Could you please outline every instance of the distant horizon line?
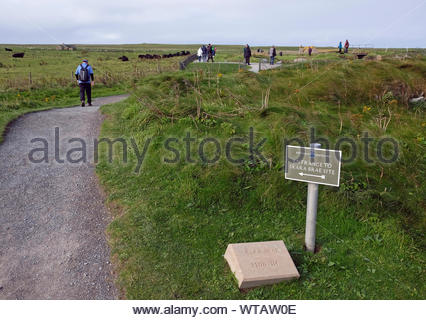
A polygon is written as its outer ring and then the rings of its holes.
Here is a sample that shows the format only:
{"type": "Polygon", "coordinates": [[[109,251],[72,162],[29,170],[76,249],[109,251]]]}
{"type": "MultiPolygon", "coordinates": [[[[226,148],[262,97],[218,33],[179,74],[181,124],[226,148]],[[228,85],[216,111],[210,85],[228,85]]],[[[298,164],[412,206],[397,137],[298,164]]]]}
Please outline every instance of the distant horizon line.
{"type": "MultiPolygon", "coordinates": [[[[104,45],[111,46],[134,45],[176,45],[180,46],[191,45],[202,45],[205,43],[81,43],[64,42],[60,43],[0,43],[0,46],[10,45],[25,46],[31,45],[48,46],[65,44],[72,45],[78,45],[97,46],[104,45]]],[[[376,47],[373,46],[364,48],[368,49],[426,49],[426,47],[376,47]]],[[[219,46],[244,46],[246,43],[225,44],[221,43],[213,43],[214,45],[219,46]]],[[[303,47],[310,46],[321,48],[334,48],[338,46],[326,45],[304,45],[303,47]]],[[[302,45],[288,45],[274,44],[275,47],[299,47],[302,45]]],[[[259,44],[249,44],[250,46],[255,47],[269,47],[273,45],[259,44]]],[[[351,47],[367,46],[365,44],[352,44],[351,47]]]]}

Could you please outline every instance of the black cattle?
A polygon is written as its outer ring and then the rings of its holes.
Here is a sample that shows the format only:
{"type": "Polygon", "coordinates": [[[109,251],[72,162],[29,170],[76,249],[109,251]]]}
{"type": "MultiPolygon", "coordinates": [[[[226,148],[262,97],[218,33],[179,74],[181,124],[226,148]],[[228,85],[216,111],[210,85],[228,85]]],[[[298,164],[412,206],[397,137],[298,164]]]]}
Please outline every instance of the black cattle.
{"type": "Polygon", "coordinates": [[[10,52],[14,50],[7,48],[5,48],[5,51],[10,51],[10,52]]]}
{"type": "Polygon", "coordinates": [[[163,59],[175,57],[182,56],[190,55],[190,52],[188,51],[180,51],[180,52],[165,54],[160,55],[142,54],[138,55],[138,58],[141,59],[163,59]]]}
{"type": "Polygon", "coordinates": [[[144,54],[146,55],[139,55],[138,57],[141,59],[146,59],[150,60],[155,59],[159,59],[162,57],[158,55],[144,54]]]}
{"type": "Polygon", "coordinates": [[[279,53],[280,56],[283,56],[283,52],[281,50],[279,53]]]}
{"type": "Polygon", "coordinates": [[[25,54],[26,53],[16,53],[12,55],[12,57],[17,58],[23,58],[25,54]]]}
{"type": "Polygon", "coordinates": [[[120,56],[122,57],[117,58],[123,61],[124,62],[125,61],[129,61],[128,57],[124,56],[120,56]]]}

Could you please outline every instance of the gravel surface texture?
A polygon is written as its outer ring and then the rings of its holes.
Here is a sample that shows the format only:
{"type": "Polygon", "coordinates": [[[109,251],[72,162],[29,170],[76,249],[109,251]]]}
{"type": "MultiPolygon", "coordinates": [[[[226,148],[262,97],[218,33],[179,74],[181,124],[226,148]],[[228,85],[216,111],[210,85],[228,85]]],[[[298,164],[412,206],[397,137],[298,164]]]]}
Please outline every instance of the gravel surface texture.
{"type": "MultiPolygon", "coordinates": [[[[0,299],[117,299],[118,292],[114,285],[110,257],[105,231],[111,217],[107,210],[95,173],[95,165],[93,161],[93,140],[98,137],[102,118],[98,108],[102,105],[117,102],[127,97],[125,95],[94,99],[93,107],[75,107],[38,112],[24,115],[11,124],[4,142],[0,146],[0,299]],[[83,147],[81,141],[69,142],[73,138],[81,138],[86,143],[87,163],[72,163],[66,160],[62,164],[54,158],[57,149],[60,160],[64,160],[71,149],[83,147]],[[34,163],[30,159],[30,152],[36,148],[44,148],[46,143],[41,140],[30,141],[35,138],[46,139],[48,151],[48,162],[34,163]],[[55,131],[59,131],[58,142],[55,147],[55,131]]],[[[32,159],[39,160],[45,156],[43,150],[32,153],[32,159]]],[[[71,152],[71,159],[77,160],[84,154],[80,151],[71,152]]]]}

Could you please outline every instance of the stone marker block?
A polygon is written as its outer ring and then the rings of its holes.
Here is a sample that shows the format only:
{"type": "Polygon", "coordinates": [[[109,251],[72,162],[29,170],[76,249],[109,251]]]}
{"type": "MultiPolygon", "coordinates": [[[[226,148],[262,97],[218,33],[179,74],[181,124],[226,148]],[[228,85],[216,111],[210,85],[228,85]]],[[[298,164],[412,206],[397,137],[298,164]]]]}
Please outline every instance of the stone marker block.
{"type": "Polygon", "coordinates": [[[288,251],[283,241],[271,241],[267,242],[244,243],[236,244],[229,244],[224,256],[228,263],[232,272],[234,273],[238,281],[239,287],[241,289],[249,288],[277,283],[286,280],[298,279],[300,276],[288,251]]]}

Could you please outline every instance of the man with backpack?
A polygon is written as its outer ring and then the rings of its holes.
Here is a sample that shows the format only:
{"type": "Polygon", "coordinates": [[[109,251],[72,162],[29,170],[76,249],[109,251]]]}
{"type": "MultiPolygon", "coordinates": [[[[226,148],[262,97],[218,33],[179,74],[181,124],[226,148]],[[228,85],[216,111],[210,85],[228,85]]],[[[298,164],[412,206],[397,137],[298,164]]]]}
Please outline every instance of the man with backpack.
{"type": "Polygon", "coordinates": [[[87,59],[83,59],[82,63],[78,66],[75,72],[75,75],[80,88],[80,96],[81,106],[84,107],[85,105],[85,92],[87,95],[87,101],[89,106],[92,106],[91,99],[91,88],[94,84],[94,76],[92,67],[88,64],[88,60],[87,59]]]}

